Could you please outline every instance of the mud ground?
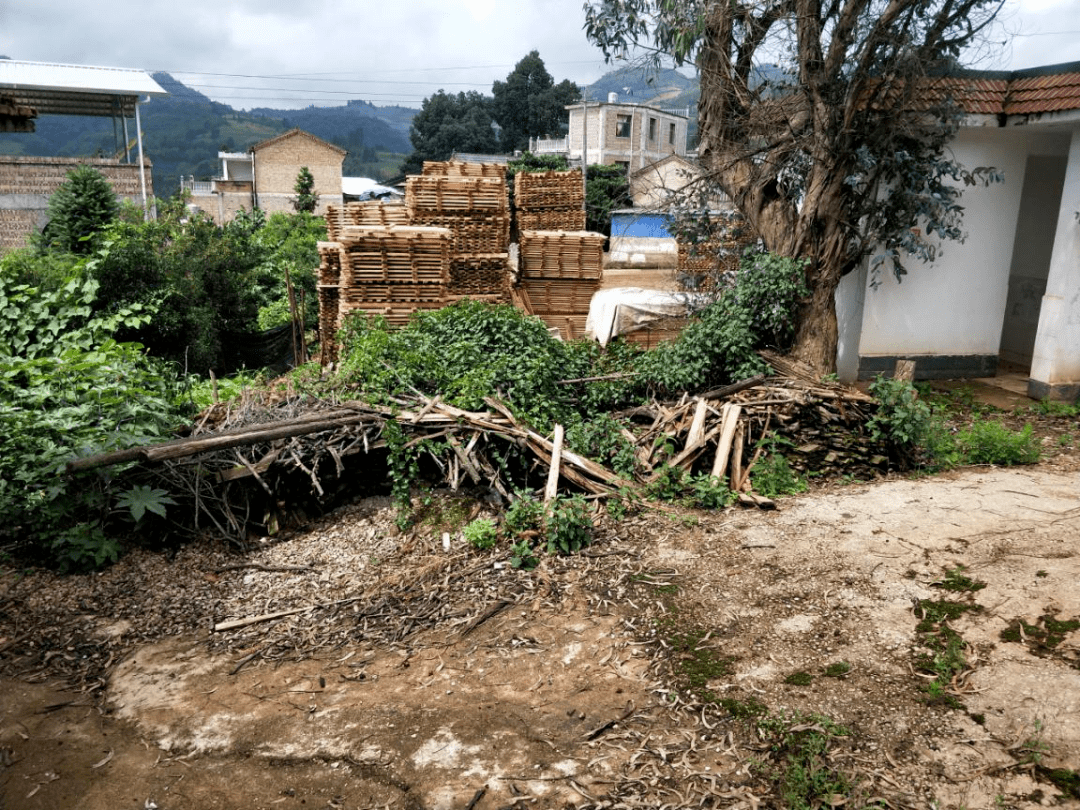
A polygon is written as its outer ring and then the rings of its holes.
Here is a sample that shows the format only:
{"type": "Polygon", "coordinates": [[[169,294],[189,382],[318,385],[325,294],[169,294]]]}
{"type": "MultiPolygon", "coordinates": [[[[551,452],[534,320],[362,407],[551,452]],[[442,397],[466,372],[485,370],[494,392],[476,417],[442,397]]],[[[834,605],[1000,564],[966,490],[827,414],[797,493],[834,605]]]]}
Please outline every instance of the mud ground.
{"type": "Polygon", "coordinates": [[[0,808],[169,809],[221,808],[785,807],[769,773],[769,739],[759,710],[792,726],[835,730],[821,763],[845,774],[848,793],[825,798],[845,807],[1012,808],[1079,806],[1048,775],[1080,771],[1080,630],[1080,533],[1080,455],[1059,440],[1046,463],[1022,468],[971,468],[930,478],[824,485],[780,502],[777,511],[646,510],[599,526],[595,543],[575,558],[545,558],[532,573],[510,569],[505,548],[479,554],[436,522],[398,534],[392,508],[377,498],[351,504],[283,541],[270,542],[243,556],[208,541],[175,552],[134,551],[104,573],[66,577],[7,568],[0,572],[0,808]],[[947,623],[961,637],[964,666],[934,693],[921,624],[928,603],[944,600],[971,605],[947,623]],[[1065,629],[1051,646],[1040,642],[1049,618],[1065,629]],[[949,590],[959,571],[973,583],[971,589],[949,590]],[[229,630],[221,624],[286,613],[229,630]]]}

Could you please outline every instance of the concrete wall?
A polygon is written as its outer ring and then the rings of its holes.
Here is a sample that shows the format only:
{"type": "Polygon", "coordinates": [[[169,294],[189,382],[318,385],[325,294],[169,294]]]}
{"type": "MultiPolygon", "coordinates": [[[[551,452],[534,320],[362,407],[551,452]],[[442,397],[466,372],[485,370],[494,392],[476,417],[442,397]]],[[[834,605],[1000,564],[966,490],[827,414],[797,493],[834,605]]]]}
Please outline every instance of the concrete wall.
{"type": "MultiPolygon", "coordinates": [[[[44,227],[48,220],[47,210],[50,196],[66,181],[69,172],[81,164],[91,166],[103,174],[119,197],[141,204],[142,193],[138,166],[106,159],[91,158],[17,157],[2,156],[0,160],[0,253],[25,246],[27,238],[44,227]]],[[[148,198],[153,194],[151,164],[147,159],[145,172],[148,198]]]]}
{"type": "Polygon", "coordinates": [[[1014,245],[1000,349],[1000,360],[1028,368],[1032,359],[1041,303],[1046,287],[1067,161],[1067,156],[1032,155],[1028,158],[1014,245]]]}
{"type": "Polygon", "coordinates": [[[980,376],[995,373],[1018,216],[1024,183],[1030,137],[1021,129],[980,128],[962,130],[952,148],[956,160],[969,167],[992,166],[1004,173],[1004,183],[966,188],[960,202],[965,208],[963,229],[970,236],[964,243],[944,242],[938,260],[927,266],[912,259],[907,276],[899,283],[889,271],[879,276],[880,287],[865,289],[861,320],[852,313],[859,297],[846,290],[841,340],[846,346],[849,360],[854,338],[851,329],[862,326],[858,341],[859,376],[870,377],[879,371],[890,370],[896,357],[922,358],[920,377],[980,376]]]}

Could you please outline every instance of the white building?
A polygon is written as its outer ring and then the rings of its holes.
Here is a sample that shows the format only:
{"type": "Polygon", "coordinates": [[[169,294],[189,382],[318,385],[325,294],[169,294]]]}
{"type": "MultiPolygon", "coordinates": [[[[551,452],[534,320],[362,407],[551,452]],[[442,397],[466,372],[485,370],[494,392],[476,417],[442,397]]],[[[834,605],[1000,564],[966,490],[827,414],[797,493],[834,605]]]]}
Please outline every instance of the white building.
{"type": "Polygon", "coordinates": [[[989,377],[1001,370],[1027,372],[1030,396],[1075,400],[1080,396],[1080,62],[1008,73],[970,73],[956,79],[955,92],[969,114],[951,149],[955,158],[968,168],[991,166],[1003,172],[1005,182],[963,191],[965,242],[946,242],[936,262],[930,265],[914,264],[901,283],[887,273],[879,277],[880,286],[872,289],[866,268],[845,278],[836,296],[839,326],[838,369],[843,380],[865,379],[891,371],[897,359],[917,360],[917,378],[989,377]]]}

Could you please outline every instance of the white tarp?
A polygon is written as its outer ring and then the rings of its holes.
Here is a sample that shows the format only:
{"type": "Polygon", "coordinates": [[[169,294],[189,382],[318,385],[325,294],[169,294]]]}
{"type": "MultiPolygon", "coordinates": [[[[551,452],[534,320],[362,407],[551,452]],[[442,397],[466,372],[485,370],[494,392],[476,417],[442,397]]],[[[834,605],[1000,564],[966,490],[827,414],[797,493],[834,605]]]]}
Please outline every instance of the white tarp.
{"type": "Polygon", "coordinates": [[[684,316],[688,314],[693,303],[693,294],[682,292],[669,292],[632,287],[603,289],[594,294],[591,300],[586,329],[600,344],[605,346],[613,337],[635,331],[651,323],[667,318],[684,316]]]}

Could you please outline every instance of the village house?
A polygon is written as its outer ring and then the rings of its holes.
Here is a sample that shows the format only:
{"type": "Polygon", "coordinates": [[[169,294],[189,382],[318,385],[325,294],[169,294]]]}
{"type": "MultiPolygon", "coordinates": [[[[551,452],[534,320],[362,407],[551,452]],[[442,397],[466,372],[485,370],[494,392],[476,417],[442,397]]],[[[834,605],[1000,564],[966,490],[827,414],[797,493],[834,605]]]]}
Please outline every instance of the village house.
{"type": "Polygon", "coordinates": [[[301,168],[306,167],[314,177],[314,193],[319,197],[315,213],[322,216],[329,205],[341,205],[343,201],[342,168],[347,151],[299,129],[294,129],[256,144],[246,152],[218,152],[221,163],[221,176],[208,181],[198,181],[193,178],[181,178],[181,189],[190,192],[190,204],[203,211],[219,224],[229,221],[240,211],[258,208],[267,213],[294,211],[295,187],[301,168]]]}
{"type": "Polygon", "coordinates": [[[619,102],[616,94],[611,93],[606,102],[584,102],[566,107],[569,115],[568,135],[564,138],[532,139],[529,150],[536,154],[563,154],[573,164],[581,162],[583,157],[588,165],[617,165],[625,168],[628,175],[670,155],[686,156],[689,110],[666,110],[634,103],[619,102]]]}
{"type": "Polygon", "coordinates": [[[909,274],[899,281],[888,271],[875,278],[867,266],[845,278],[836,297],[839,326],[838,368],[841,379],[852,381],[890,372],[898,359],[916,360],[916,378],[988,377],[1006,371],[1025,379],[1028,395],[1073,400],[1080,396],[1080,62],[1012,72],[968,72],[949,78],[950,89],[968,114],[950,152],[965,167],[994,167],[1003,174],[1004,182],[966,188],[963,193],[965,242],[945,242],[937,260],[927,266],[912,260],[909,274]]]}

